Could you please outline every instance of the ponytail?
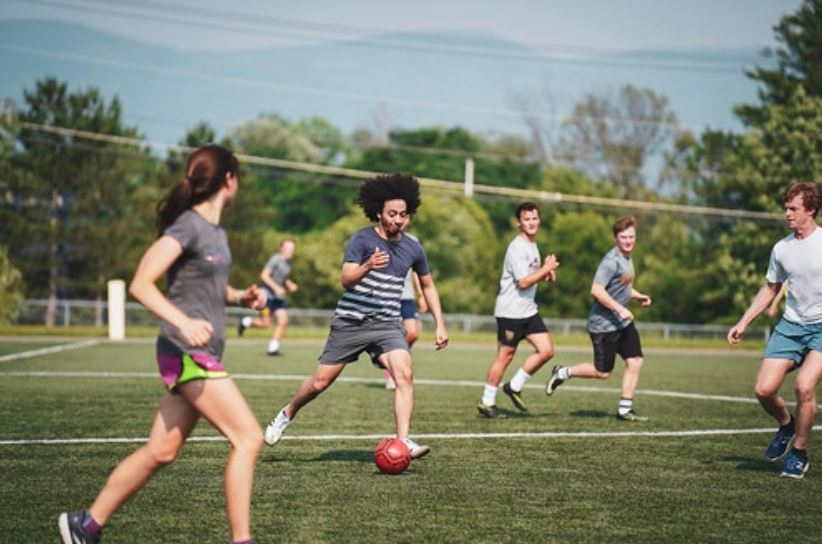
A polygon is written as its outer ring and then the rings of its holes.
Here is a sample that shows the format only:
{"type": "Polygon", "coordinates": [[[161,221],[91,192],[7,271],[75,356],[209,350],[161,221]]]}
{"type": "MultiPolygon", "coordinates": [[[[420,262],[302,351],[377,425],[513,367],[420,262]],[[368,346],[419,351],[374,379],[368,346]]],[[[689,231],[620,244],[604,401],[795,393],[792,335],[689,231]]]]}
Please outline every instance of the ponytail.
{"type": "Polygon", "coordinates": [[[209,199],[221,189],[225,182],[226,175],[231,174],[238,175],[239,166],[236,157],[228,150],[221,146],[213,144],[198,149],[191,154],[187,162],[186,177],[174,186],[158,204],[155,224],[157,231],[158,237],[162,236],[165,230],[185,211],[196,205],[209,199]]]}

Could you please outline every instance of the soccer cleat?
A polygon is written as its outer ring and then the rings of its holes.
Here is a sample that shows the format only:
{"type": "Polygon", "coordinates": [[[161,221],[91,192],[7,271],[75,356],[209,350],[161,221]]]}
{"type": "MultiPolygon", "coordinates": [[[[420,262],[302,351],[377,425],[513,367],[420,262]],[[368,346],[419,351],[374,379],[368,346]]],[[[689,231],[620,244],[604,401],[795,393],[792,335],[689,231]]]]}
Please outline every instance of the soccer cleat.
{"type": "Polygon", "coordinates": [[[280,342],[276,340],[271,340],[269,343],[267,350],[267,355],[272,356],[280,355],[279,354],[280,342]]]}
{"type": "Polygon", "coordinates": [[[790,451],[785,460],[784,467],[779,476],[797,479],[802,479],[809,468],[809,461],[807,455],[799,452],[794,449],[790,451]]]}
{"type": "Polygon", "coordinates": [[[616,418],[621,421],[642,422],[650,420],[648,417],[638,415],[633,409],[624,414],[617,413],[616,418]]]}
{"type": "Polygon", "coordinates": [[[100,540],[100,535],[91,535],[83,528],[84,512],[70,512],[60,514],[58,521],[58,525],[63,544],[99,544],[100,540]]]}
{"type": "Polygon", "coordinates": [[[403,441],[409,449],[410,455],[412,459],[418,459],[430,453],[431,449],[429,446],[419,444],[413,440],[409,438],[405,438],[403,441]]]}
{"type": "Polygon", "coordinates": [[[510,382],[506,382],[503,386],[503,391],[510,399],[517,409],[523,412],[527,412],[527,407],[521,395],[521,392],[515,391],[510,387],[510,382]]]}
{"type": "Polygon", "coordinates": [[[245,331],[248,327],[245,326],[243,322],[243,318],[240,318],[238,322],[237,327],[238,336],[242,337],[245,331]]]}
{"type": "Polygon", "coordinates": [[[767,447],[764,453],[766,459],[773,462],[783,457],[788,450],[795,434],[795,430],[784,427],[780,427],[775,434],[774,437],[767,447]]]}
{"type": "Polygon", "coordinates": [[[489,406],[482,403],[479,403],[477,407],[478,412],[482,415],[488,418],[505,418],[506,416],[499,411],[496,405],[489,406]]]}
{"type": "Polygon", "coordinates": [[[546,385],[545,391],[548,396],[552,395],[556,390],[565,380],[560,379],[558,375],[561,366],[557,365],[552,368],[552,373],[546,385]]]}
{"type": "Polygon", "coordinates": [[[270,421],[267,425],[265,430],[264,437],[265,442],[270,446],[272,446],[279,442],[283,434],[290,424],[291,420],[285,416],[284,408],[277,415],[275,419],[270,421]]]}

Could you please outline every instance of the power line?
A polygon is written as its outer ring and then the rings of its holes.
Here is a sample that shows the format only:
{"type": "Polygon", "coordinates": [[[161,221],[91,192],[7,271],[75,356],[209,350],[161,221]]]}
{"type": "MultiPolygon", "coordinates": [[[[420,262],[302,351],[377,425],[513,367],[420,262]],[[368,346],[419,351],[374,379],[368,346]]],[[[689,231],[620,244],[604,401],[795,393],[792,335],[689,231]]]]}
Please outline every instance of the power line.
{"type": "MultiPolygon", "coordinates": [[[[714,53],[712,58],[703,53],[675,53],[665,51],[643,52],[630,52],[600,48],[561,46],[537,43],[516,43],[517,47],[505,50],[498,47],[478,46],[474,44],[448,44],[427,42],[410,39],[384,38],[384,31],[374,28],[333,25],[247,13],[194,6],[188,9],[175,4],[150,0],[107,0],[101,4],[105,7],[84,5],[75,2],[56,0],[28,0],[28,3],[60,8],[76,13],[94,13],[130,19],[139,19],[189,27],[195,26],[210,29],[272,37],[285,37],[324,42],[333,42],[337,45],[448,54],[458,56],[507,59],[543,63],[548,62],[624,66],[640,68],[682,71],[706,71],[739,73],[743,70],[739,65],[743,59],[729,55],[719,58],[714,53]],[[168,12],[182,13],[183,18],[176,17],[168,12]],[[364,33],[371,34],[370,38],[358,39],[364,33]],[[626,55],[635,55],[637,60],[625,58],[626,55]],[[549,51],[544,54],[537,51],[549,51]]],[[[95,0],[86,0],[84,4],[95,3],[95,0]]]]}
{"type": "MultiPolygon", "coordinates": [[[[647,202],[632,200],[568,194],[563,193],[476,184],[473,187],[473,193],[484,195],[495,195],[559,205],[570,204],[592,206],[609,209],[631,210],[639,212],[669,213],[729,220],[747,220],[759,223],[770,223],[784,220],[780,214],[743,210],[728,209],[657,202],[647,202]]],[[[171,152],[188,153],[195,148],[147,141],[141,139],[109,135],[67,128],[24,122],[19,125],[25,129],[89,140],[142,148],[163,149],[171,152]]],[[[306,163],[241,154],[237,154],[238,159],[245,163],[303,172],[359,179],[369,178],[382,173],[332,166],[306,163]]],[[[466,194],[466,187],[462,182],[458,182],[431,178],[417,177],[422,185],[454,194],[466,194]]]]}

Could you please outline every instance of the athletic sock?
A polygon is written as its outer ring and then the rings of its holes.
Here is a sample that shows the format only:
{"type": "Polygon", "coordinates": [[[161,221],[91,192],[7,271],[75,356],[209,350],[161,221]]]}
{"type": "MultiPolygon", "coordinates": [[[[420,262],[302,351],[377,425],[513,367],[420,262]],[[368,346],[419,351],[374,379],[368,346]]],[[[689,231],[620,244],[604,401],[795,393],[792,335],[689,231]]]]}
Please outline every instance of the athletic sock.
{"type": "Polygon", "coordinates": [[[618,413],[623,416],[632,411],[633,403],[633,399],[627,399],[623,398],[619,400],[618,413]]]}
{"type": "Polygon", "coordinates": [[[792,435],[793,434],[795,433],[795,420],[793,415],[791,415],[789,423],[779,428],[790,431],[792,435]]]}
{"type": "Polygon", "coordinates": [[[485,384],[482,398],[481,402],[487,406],[493,406],[495,403],[496,393],[498,388],[489,384],[485,384]]]}
{"type": "Polygon", "coordinates": [[[91,536],[99,536],[102,530],[102,526],[95,520],[88,511],[85,510],[82,525],[84,530],[91,536]]]}
{"type": "Polygon", "coordinates": [[[241,319],[241,322],[242,326],[247,328],[251,326],[252,324],[252,318],[248,316],[246,316],[241,319]]]}
{"type": "Polygon", "coordinates": [[[567,380],[571,377],[570,374],[570,367],[565,366],[561,366],[558,370],[557,374],[559,379],[565,381],[563,380],[567,380]]]}
{"type": "Polygon", "coordinates": [[[511,389],[516,392],[520,392],[524,386],[527,381],[531,378],[531,374],[526,373],[521,367],[516,373],[514,377],[510,380],[509,384],[511,389]]]}

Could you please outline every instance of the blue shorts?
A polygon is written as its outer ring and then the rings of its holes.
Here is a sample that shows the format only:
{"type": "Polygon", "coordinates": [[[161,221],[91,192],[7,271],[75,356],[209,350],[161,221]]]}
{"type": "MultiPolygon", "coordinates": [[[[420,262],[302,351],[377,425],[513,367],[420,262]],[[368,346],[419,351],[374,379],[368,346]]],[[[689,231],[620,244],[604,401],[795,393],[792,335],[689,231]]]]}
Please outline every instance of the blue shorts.
{"type": "Polygon", "coordinates": [[[277,298],[269,294],[266,303],[266,308],[272,313],[280,309],[284,309],[287,307],[285,299],[277,298]]]}
{"type": "Polygon", "coordinates": [[[418,319],[417,309],[415,300],[411,299],[402,299],[400,302],[401,306],[400,311],[402,320],[411,319],[418,319]]]}
{"type": "Polygon", "coordinates": [[[769,339],[763,354],[763,359],[793,360],[796,368],[801,365],[807,352],[812,350],[822,353],[822,323],[806,324],[800,324],[788,321],[782,318],[777,324],[769,339]]]}

